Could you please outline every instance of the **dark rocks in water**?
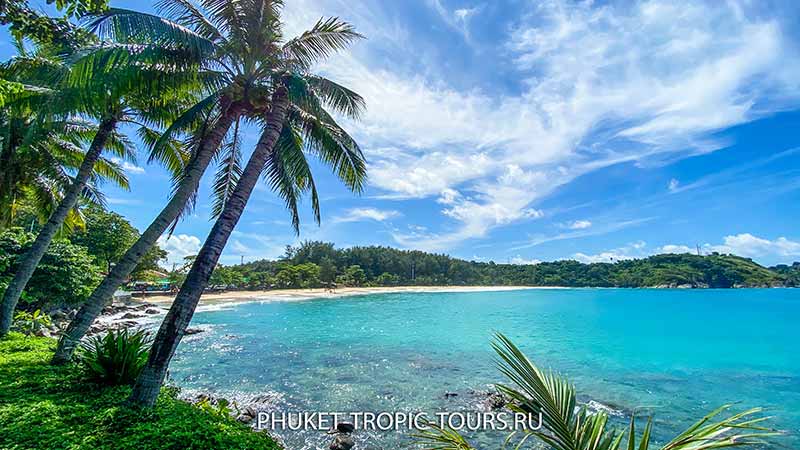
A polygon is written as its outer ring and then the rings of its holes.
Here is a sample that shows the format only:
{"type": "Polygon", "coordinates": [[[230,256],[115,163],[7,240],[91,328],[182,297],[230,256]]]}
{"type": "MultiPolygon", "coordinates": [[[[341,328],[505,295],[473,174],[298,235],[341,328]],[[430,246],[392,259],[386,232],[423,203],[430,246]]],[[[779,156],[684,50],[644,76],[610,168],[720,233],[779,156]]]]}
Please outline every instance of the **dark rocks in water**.
{"type": "Polygon", "coordinates": [[[452,392],[447,391],[446,393],[445,391],[444,397],[447,398],[457,397],[458,395],[458,393],[452,392]]]}
{"type": "Polygon", "coordinates": [[[155,314],[159,314],[160,312],[158,309],[154,308],[148,308],[144,310],[145,315],[146,314],[152,315],[155,314]]]}
{"type": "Polygon", "coordinates": [[[128,312],[121,316],[121,319],[137,319],[145,316],[128,312]]]}
{"type": "Polygon", "coordinates": [[[329,450],[350,450],[355,446],[355,442],[349,434],[337,434],[332,442],[329,446],[329,450]]]}
{"type": "Polygon", "coordinates": [[[354,432],[355,430],[355,426],[353,423],[347,422],[340,422],[336,424],[336,428],[335,429],[337,433],[344,433],[349,434],[354,432]]]}
{"type": "Polygon", "coordinates": [[[482,399],[482,405],[484,410],[497,410],[503,408],[509,403],[509,399],[505,397],[502,393],[494,391],[482,390],[470,390],[469,393],[473,396],[482,399]]]}
{"type": "Polygon", "coordinates": [[[503,408],[508,402],[506,398],[503,394],[496,392],[492,392],[494,393],[489,393],[484,402],[485,408],[491,410],[495,410],[503,408]]]}
{"type": "Polygon", "coordinates": [[[184,333],[186,335],[192,335],[200,333],[205,331],[199,328],[187,328],[184,333]]]}
{"type": "Polygon", "coordinates": [[[280,400],[280,395],[276,393],[267,393],[265,394],[261,394],[254,397],[250,400],[250,404],[265,404],[269,405],[273,404],[279,400],[280,400]]]}

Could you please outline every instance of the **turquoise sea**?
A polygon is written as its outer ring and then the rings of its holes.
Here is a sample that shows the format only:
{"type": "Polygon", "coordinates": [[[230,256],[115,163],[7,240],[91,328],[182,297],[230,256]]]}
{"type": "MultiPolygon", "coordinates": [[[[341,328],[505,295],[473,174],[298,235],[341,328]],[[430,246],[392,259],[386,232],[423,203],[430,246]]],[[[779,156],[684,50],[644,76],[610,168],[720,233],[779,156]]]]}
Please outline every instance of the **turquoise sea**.
{"type": "MultiPolygon", "coordinates": [[[[484,400],[476,393],[503,379],[494,366],[490,344],[494,331],[504,332],[539,365],[563,372],[578,386],[579,400],[597,408],[608,408],[617,423],[624,426],[633,411],[655,414],[656,438],[665,439],[721,404],[737,402],[736,409],[764,405],[775,418],[773,425],[789,433],[779,441],[788,449],[800,447],[800,290],[778,289],[706,290],[536,289],[498,292],[381,294],[292,302],[252,302],[197,312],[191,325],[207,331],[184,338],[171,367],[170,379],[189,395],[198,391],[211,392],[244,402],[257,395],[265,395],[271,411],[479,411],[484,400]],[[458,394],[446,398],[445,391],[458,394]]],[[[357,433],[358,449],[405,448],[410,441],[400,432],[357,433]]],[[[319,432],[286,432],[279,433],[291,449],[327,448],[330,438],[319,432]]],[[[483,448],[500,448],[503,438],[496,433],[467,434],[483,448]]]]}

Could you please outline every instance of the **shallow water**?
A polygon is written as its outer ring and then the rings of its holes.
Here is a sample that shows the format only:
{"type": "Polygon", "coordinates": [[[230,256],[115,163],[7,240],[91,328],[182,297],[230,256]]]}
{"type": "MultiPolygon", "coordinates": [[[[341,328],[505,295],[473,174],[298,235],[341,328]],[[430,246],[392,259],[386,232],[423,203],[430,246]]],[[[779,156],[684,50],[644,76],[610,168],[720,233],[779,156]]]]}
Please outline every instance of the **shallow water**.
{"type": "MultiPolygon", "coordinates": [[[[503,380],[494,366],[490,343],[494,331],[504,332],[539,365],[560,370],[576,384],[581,402],[607,406],[620,415],[614,420],[623,426],[634,410],[655,414],[656,437],[663,440],[721,404],[737,401],[736,409],[764,405],[775,418],[773,425],[790,433],[780,441],[789,448],[800,448],[800,338],[800,289],[694,290],[563,289],[457,293],[397,293],[295,302],[245,303],[218,310],[198,312],[191,323],[208,331],[185,338],[169,370],[172,382],[190,391],[208,391],[245,401],[256,394],[272,393],[275,411],[466,411],[479,409],[483,399],[471,393],[503,380]],[[444,392],[459,394],[445,399],[444,392]]],[[[360,448],[400,448],[410,444],[406,435],[390,432],[357,433],[360,448]]],[[[291,449],[327,448],[328,436],[313,431],[279,433],[291,449]]],[[[498,433],[466,433],[483,448],[499,448],[503,437],[498,433]]]]}

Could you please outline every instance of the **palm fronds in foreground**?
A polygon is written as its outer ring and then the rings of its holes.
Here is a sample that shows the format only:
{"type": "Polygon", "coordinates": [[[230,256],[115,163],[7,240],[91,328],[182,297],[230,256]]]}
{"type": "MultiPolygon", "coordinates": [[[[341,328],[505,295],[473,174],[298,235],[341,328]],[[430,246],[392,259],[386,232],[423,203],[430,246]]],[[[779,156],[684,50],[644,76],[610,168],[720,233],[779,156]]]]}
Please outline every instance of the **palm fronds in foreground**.
{"type": "MultiPolygon", "coordinates": [[[[510,436],[505,443],[514,443],[516,448],[522,448],[529,438],[534,437],[555,450],[620,450],[627,435],[627,450],[647,450],[651,448],[652,418],[648,420],[640,436],[636,434],[636,420],[633,416],[627,431],[610,427],[607,414],[603,412],[590,413],[583,407],[576,407],[575,386],[555,372],[539,370],[505,335],[497,334],[492,346],[498,356],[497,367],[511,381],[510,385],[497,385],[498,390],[510,399],[508,408],[515,413],[542,414],[542,430],[519,430],[510,436]]],[[[754,408],[720,419],[733,405],[724,405],[708,414],[667,443],[657,448],[661,450],[707,450],[734,447],[750,447],[767,445],[768,439],[781,433],[762,425],[770,418],[761,416],[762,408],[754,408]]],[[[466,450],[474,448],[455,430],[434,426],[414,436],[423,448],[433,450],[466,450]]]]}

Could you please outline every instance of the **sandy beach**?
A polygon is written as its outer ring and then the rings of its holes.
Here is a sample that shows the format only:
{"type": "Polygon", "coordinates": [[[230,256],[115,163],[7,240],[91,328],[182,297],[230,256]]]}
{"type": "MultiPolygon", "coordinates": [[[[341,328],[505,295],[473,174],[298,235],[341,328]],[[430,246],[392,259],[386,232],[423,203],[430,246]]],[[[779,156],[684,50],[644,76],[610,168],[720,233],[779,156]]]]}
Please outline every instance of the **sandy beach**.
{"type": "MultiPolygon", "coordinates": [[[[200,305],[210,305],[222,303],[236,303],[250,301],[293,301],[363,295],[384,293],[419,292],[483,292],[534,289],[560,289],[556,287],[512,286],[400,286],[398,287],[352,287],[338,288],[332,291],[320,288],[316,289],[294,289],[255,291],[230,291],[218,293],[211,293],[203,294],[200,300],[200,305]]],[[[175,296],[154,295],[143,298],[139,296],[135,301],[160,304],[171,304],[175,296]]]]}

